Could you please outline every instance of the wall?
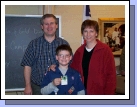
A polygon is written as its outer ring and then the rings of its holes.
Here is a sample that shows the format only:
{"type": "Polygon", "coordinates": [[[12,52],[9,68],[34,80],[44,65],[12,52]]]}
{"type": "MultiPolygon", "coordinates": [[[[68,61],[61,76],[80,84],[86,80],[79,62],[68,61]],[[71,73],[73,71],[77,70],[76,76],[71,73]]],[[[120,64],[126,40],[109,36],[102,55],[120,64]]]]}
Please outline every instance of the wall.
{"type": "Polygon", "coordinates": [[[124,18],[125,16],[125,6],[123,5],[101,5],[103,6],[99,5],[90,5],[91,15],[92,13],[92,19],[96,20],[97,22],[98,20],[98,18],[103,18],[101,17],[108,18],[124,18]]]}
{"type": "Polygon", "coordinates": [[[5,5],[5,13],[7,14],[11,14],[24,15],[42,15],[43,13],[43,9],[42,5],[5,5]]]}
{"type": "MultiPolygon", "coordinates": [[[[83,20],[83,6],[81,5],[64,5],[66,6],[60,5],[56,5],[55,8],[55,14],[57,15],[61,15],[62,19],[62,35],[70,44],[72,48],[72,49],[74,53],[79,46],[80,46],[81,42],[81,34],[80,32],[81,24],[83,20]]],[[[98,18],[125,18],[125,6],[123,5],[90,5],[91,17],[94,20],[98,21],[98,18]]],[[[119,57],[115,57],[115,64],[116,66],[120,64],[120,60],[119,57]]]]}
{"type": "MultiPolygon", "coordinates": [[[[61,26],[62,35],[70,44],[72,48],[73,52],[75,52],[77,48],[81,45],[81,35],[80,31],[83,15],[83,5],[54,5],[53,7],[52,5],[52,10],[51,12],[53,13],[56,15],[60,15],[62,20],[61,21],[61,26]]],[[[90,5],[91,15],[92,15],[92,19],[98,21],[98,18],[125,18],[125,6],[115,5],[90,5]]],[[[42,5],[29,5],[25,6],[21,5],[8,5],[6,6],[5,7],[5,13],[8,14],[13,14],[30,15],[42,15],[43,13],[43,9],[42,5]]],[[[116,66],[119,65],[119,57],[115,57],[115,62],[116,66]]],[[[49,12],[50,12],[46,10],[47,8],[46,6],[44,9],[44,13],[49,12]]],[[[5,93],[8,94],[10,93],[5,93]]]]}
{"type": "Polygon", "coordinates": [[[56,15],[60,15],[62,19],[62,35],[64,38],[65,39],[69,42],[72,48],[73,52],[75,52],[77,48],[81,45],[81,33],[80,33],[82,18],[82,6],[66,5],[64,6],[55,6],[55,13],[56,15]]]}
{"type": "MultiPolygon", "coordinates": [[[[98,18],[104,18],[102,17],[107,18],[125,18],[125,6],[123,5],[101,5],[103,6],[99,5],[90,5],[91,15],[92,13],[92,19],[98,21],[98,18]]],[[[120,64],[120,60],[119,57],[115,57],[115,64],[116,66],[120,64]]]]}
{"type": "MultiPolygon", "coordinates": [[[[125,6],[123,5],[101,5],[103,6],[99,5],[90,5],[90,9],[92,14],[92,19],[96,20],[97,22],[98,20],[98,18],[104,18],[102,17],[107,18],[125,18],[125,6]]],[[[119,57],[115,57],[115,64],[116,66],[120,64],[120,60],[119,57]]]]}

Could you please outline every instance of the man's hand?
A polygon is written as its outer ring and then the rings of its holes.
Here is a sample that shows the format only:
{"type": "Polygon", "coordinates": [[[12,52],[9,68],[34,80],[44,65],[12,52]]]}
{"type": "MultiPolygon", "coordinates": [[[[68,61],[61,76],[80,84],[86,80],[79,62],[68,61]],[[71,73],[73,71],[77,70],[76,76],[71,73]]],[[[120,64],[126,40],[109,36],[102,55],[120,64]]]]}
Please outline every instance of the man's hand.
{"type": "Polygon", "coordinates": [[[30,85],[29,85],[27,86],[26,86],[24,91],[24,95],[32,95],[32,89],[30,85]]]}
{"type": "Polygon", "coordinates": [[[55,69],[56,65],[51,65],[48,69],[48,71],[52,70],[55,71],[55,69]]]}
{"type": "Polygon", "coordinates": [[[55,78],[53,81],[53,83],[55,86],[60,85],[61,81],[61,78],[55,78]]]}

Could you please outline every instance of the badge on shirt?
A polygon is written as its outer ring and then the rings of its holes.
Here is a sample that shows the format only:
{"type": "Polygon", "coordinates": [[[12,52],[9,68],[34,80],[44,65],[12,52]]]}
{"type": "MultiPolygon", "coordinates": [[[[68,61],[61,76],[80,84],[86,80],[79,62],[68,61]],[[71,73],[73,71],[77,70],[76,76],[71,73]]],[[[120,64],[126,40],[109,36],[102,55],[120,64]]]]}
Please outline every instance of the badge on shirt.
{"type": "Polygon", "coordinates": [[[68,81],[67,76],[61,76],[61,85],[67,85],[68,83],[68,81]]]}
{"type": "Polygon", "coordinates": [[[70,77],[73,79],[71,80],[74,80],[74,76],[70,77]]]}

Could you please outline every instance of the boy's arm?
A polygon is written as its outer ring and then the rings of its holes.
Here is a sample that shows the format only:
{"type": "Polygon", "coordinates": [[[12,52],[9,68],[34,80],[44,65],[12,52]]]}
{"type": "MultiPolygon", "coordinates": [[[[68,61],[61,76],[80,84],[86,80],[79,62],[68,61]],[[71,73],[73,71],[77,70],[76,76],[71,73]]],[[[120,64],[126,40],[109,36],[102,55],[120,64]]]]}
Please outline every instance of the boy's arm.
{"type": "Polygon", "coordinates": [[[47,95],[54,91],[57,87],[52,84],[54,83],[50,82],[48,85],[42,88],[41,89],[41,93],[45,95],[47,95]]]}
{"type": "Polygon", "coordinates": [[[53,91],[55,91],[53,90],[57,87],[53,85],[51,78],[50,74],[51,75],[50,71],[49,73],[48,71],[44,76],[44,78],[41,85],[41,94],[45,94],[45,95],[49,94],[53,91]]]}
{"type": "Polygon", "coordinates": [[[85,95],[85,90],[84,89],[80,91],[78,91],[77,95],[85,95]]]}
{"type": "Polygon", "coordinates": [[[76,83],[79,90],[77,93],[77,95],[85,95],[85,90],[84,85],[82,81],[81,76],[78,72],[77,74],[77,78],[76,83]]]}

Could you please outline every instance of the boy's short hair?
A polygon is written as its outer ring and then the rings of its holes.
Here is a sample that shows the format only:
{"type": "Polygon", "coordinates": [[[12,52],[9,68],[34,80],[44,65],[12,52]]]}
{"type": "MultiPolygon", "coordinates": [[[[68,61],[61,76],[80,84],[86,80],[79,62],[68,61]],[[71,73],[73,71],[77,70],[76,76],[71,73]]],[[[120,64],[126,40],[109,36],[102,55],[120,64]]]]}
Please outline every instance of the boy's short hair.
{"type": "Polygon", "coordinates": [[[63,51],[64,50],[69,52],[71,56],[72,54],[72,50],[70,46],[65,44],[63,44],[59,46],[56,48],[56,55],[58,55],[60,51],[63,51]]]}

